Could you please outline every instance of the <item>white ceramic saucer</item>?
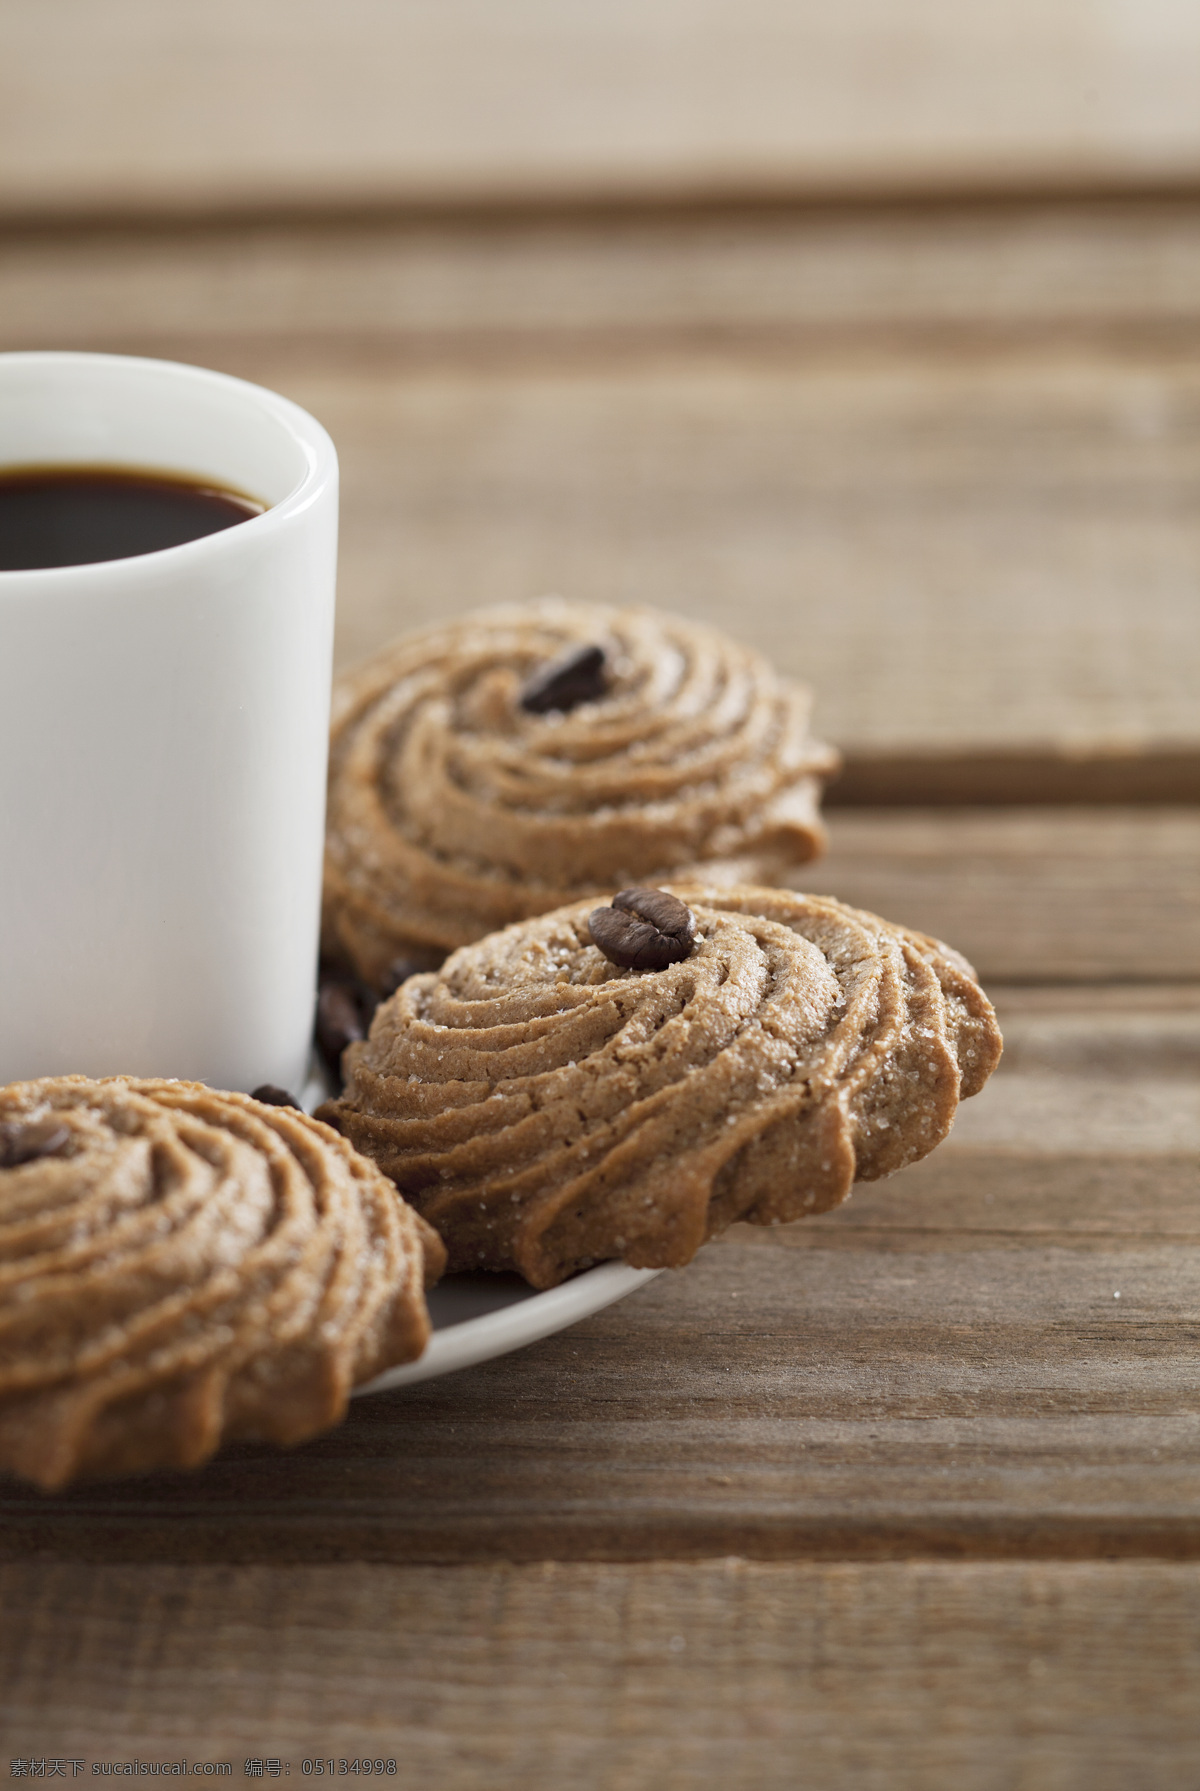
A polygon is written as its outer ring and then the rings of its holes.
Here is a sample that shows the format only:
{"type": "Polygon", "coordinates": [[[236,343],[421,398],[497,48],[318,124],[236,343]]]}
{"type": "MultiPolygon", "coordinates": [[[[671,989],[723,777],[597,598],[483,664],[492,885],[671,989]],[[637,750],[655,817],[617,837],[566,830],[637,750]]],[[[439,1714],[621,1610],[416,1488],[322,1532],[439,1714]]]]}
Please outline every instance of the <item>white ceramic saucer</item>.
{"type": "MultiPolygon", "coordinates": [[[[354,1390],[353,1396],[401,1387],[478,1364],[540,1340],[566,1328],[626,1296],[663,1271],[654,1269],[638,1270],[616,1261],[599,1265],[550,1290],[538,1292],[514,1274],[470,1273],[447,1276],[426,1296],[435,1333],[419,1360],[393,1368],[354,1390]]],[[[309,1112],[330,1092],[315,1069],[300,1098],[309,1112]]]]}
{"type": "Polygon", "coordinates": [[[477,1273],[449,1275],[427,1295],[434,1334],[420,1359],[392,1369],[354,1391],[354,1396],[408,1385],[484,1362],[552,1335],[620,1299],[663,1271],[655,1269],[641,1270],[614,1261],[597,1266],[552,1289],[538,1292],[515,1275],[477,1273]]]}

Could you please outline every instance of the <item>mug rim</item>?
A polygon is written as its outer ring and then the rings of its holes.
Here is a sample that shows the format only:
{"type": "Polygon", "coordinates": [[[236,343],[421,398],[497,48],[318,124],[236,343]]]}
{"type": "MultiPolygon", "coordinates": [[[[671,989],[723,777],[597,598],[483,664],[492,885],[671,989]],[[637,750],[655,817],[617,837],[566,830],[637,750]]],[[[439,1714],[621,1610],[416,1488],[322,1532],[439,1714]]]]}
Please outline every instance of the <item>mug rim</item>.
{"type": "MultiPolygon", "coordinates": [[[[118,568],[126,579],[138,565],[159,568],[185,554],[189,559],[231,551],[229,537],[236,536],[247,546],[245,531],[253,529],[255,545],[314,503],[338,472],[336,447],[323,425],[300,405],[265,386],[194,364],[152,357],[69,350],[0,351],[0,379],[6,367],[15,364],[31,367],[122,367],[148,369],[179,379],[181,383],[214,386],[250,397],[299,445],[307,464],[299,480],[281,499],[228,529],[136,555],[44,567],[0,569],[0,594],[14,591],[16,581],[64,579],[95,576],[118,568]]],[[[143,461],[138,471],[154,470],[143,461]]],[[[185,469],[174,467],[169,470],[177,474],[185,469]]]]}

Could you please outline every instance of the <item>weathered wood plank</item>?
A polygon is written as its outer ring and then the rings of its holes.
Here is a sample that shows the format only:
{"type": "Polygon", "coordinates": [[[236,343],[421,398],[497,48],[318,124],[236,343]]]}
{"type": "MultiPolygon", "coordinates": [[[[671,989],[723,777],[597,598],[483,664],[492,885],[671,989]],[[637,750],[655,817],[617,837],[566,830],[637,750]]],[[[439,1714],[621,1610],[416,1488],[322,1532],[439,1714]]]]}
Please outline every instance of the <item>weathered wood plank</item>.
{"type": "MultiPolygon", "coordinates": [[[[1144,371],[974,365],[686,365],[557,374],[292,378],[284,384],[326,420],[343,450],[346,488],[340,655],[351,659],[400,629],[486,602],[555,590],[592,599],[651,600],[734,628],[817,688],[819,727],[855,752],[1037,746],[1110,763],[1172,745],[1197,758],[1198,519],[1190,410],[1177,410],[1183,435],[1148,446],[1113,424],[1113,407],[1148,392],[1144,371]]],[[[904,795],[920,800],[920,773],[904,795]]]]}
{"type": "MultiPolygon", "coordinates": [[[[1166,200],[838,206],[760,205],[418,216],[336,211],[300,222],[272,219],[61,226],[0,220],[0,322],[6,347],[75,346],[167,353],[187,344],[211,357],[249,356],[283,340],[318,362],[452,364],[505,360],[538,366],[623,351],[812,348],[823,353],[904,345],[935,353],[1031,340],[1058,350],[1114,344],[1150,355],[1195,348],[1200,327],[1200,200],[1166,200]]],[[[1152,431],[1156,413],[1147,401],[1141,426],[1152,431]]]]}
{"type": "Polygon", "coordinates": [[[569,372],[325,377],[296,370],[287,387],[327,421],[343,450],[347,479],[341,653],[350,658],[401,628],[484,602],[557,590],[598,600],[649,600],[733,627],[818,690],[817,723],[837,741],[864,748],[1057,745],[1083,756],[1172,744],[1194,750],[1200,733],[1196,678],[1200,544],[1200,379],[1179,365],[1171,373],[1170,423],[1146,437],[1132,414],[1166,395],[1144,364],[920,359],[694,362],[680,361],[569,372]]]}
{"type": "Polygon", "coordinates": [[[1200,1446],[1194,1373],[1200,1264],[1200,1123],[1195,1078],[1200,1020],[1170,992],[1141,1015],[1077,996],[1073,1016],[1041,1012],[1035,992],[1003,1001],[1013,1054],[938,1154],[887,1183],[860,1188],[844,1210],[779,1232],[736,1228],[681,1273],[663,1276],[620,1306],[521,1354],[406,1391],[357,1401],[344,1428],[287,1457],[243,1448],[196,1475],[83,1488],[51,1501],[9,1483],[0,1498],[0,1555],[139,1560],[417,1560],[699,1557],[725,1553],[772,1558],[1200,1556],[1200,1446]]]}
{"type": "Polygon", "coordinates": [[[328,422],[342,453],[345,498],[338,654],[352,660],[397,631],[483,603],[558,590],[588,598],[653,601],[733,627],[817,687],[817,724],[850,754],[843,801],[1194,800],[1200,785],[1200,359],[1194,294],[1200,261],[1200,211],[1166,206],[1146,219],[1128,209],[764,219],[369,230],[362,226],[10,240],[0,261],[0,330],[5,346],[71,345],[146,351],[215,363],[285,389],[328,422]]]}
{"type": "Polygon", "coordinates": [[[831,848],[828,857],[797,872],[794,881],[947,940],[971,959],[985,981],[1200,980],[1200,813],[1195,809],[1046,808],[978,809],[841,809],[831,813],[831,848]]]}
{"type": "Polygon", "coordinates": [[[1194,98],[1200,66],[1200,37],[1187,7],[1036,5],[980,0],[965,9],[949,0],[847,0],[838,8],[749,0],[737,6],[702,0],[615,0],[599,11],[526,0],[497,9],[480,0],[444,0],[435,8],[386,0],[347,0],[334,12],[310,2],[210,0],[203,9],[164,8],[153,0],[114,0],[100,12],[86,0],[11,0],[0,15],[0,202],[12,209],[203,206],[371,199],[770,191],[814,192],[1194,180],[1200,172],[1200,132],[1194,98]]]}
{"type": "Polygon", "coordinates": [[[398,1783],[428,1782],[455,1791],[514,1786],[642,1791],[721,1784],[770,1791],[810,1784],[868,1791],[1177,1791],[1200,1771],[1200,1569],[1191,1564],[760,1564],[733,1559],[706,1563],[393,1568],[7,1567],[0,1571],[0,1701],[8,1756],[229,1760],[240,1783],[246,1757],[278,1757],[298,1780],[303,1757],[395,1757],[398,1783]]]}

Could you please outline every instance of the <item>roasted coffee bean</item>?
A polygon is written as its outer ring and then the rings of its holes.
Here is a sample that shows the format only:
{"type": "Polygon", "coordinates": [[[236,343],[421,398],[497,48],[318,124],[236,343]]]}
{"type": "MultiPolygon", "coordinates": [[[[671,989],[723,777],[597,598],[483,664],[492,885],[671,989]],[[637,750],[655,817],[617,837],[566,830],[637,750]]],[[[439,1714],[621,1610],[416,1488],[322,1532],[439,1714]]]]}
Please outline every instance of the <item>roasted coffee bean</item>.
{"type": "Polygon", "coordinates": [[[618,892],[612,899],[612,906],[631,913],[655,926],[659,931],[674,938],[689,949],[694,938],[696,923],[692,911],[678,898],[663,890],[652,887],[632,887],[618,892]]]}
{"type": "Polygon", "coordinates": [[[375,1005],[374,997],[357,978],[335,973],[322,975],[318,996],[315,1035],[318,1048],[327,1067],[334,1076],[340,1075],[340,1060],[343,1052],[350,1043],[366,1037],[375,1005]]]}
{"type": "Polygon", "coordinates": [[[252,1091],[252,1098],[268,1105],[293,1108],[297,1110],[302,1110],[298,1101],[287,1091],[275,1085],[263,1084],[252,1091]]]}
{"type": "Polygon", "coordinates": [[[42,1158],[58,1156],[71,1141],[70,1128],[50,1117],[39,1121],[13,1121],[0,1124],[0,1168],[13,1168],[42,1158]]]}
{"type": "Polygon", "coordinates": [[[553,711],[566,712],[583,703],[598,700],[608,693],[607,663],[604,649],[596,644],[571,650],[533,674],[521,690],[520,705],[529,713],[544,714],[553,711]]]}
{"type": "Polygon", "coordinates": [[[339,966],[323,963],[320,969],[315,1038],[321,1057],[330,1073],[340,1082],[340,1058],[347,1044],[367,1037],[375,1011],[381,1000],[386,999],[411,975],[439,967],[446,954],[430,951],[418,957],[398,957],[388,966],[377,991],[352,972],[339,966]]]}
{"type": "Polygon", "coordinates": [[[689,956],[695,932],[695,917],[685,904],[666,892],[652,888],[634,888],[620,891],[609,908],[596,908],[589,917],[590,936],[603,955],[620,968],[644,971],[660,970],[689,956]]]}

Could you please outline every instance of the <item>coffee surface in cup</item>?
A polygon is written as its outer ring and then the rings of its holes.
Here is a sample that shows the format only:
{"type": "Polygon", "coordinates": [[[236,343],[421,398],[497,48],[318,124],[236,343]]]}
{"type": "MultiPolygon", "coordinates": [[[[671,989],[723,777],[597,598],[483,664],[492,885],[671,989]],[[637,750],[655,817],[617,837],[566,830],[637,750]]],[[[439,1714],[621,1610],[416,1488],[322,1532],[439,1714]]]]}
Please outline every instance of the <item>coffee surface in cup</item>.
{"type": "Polygon", "coordinates": [[[188,476],[102,465],[0,467],[0,572],[87,564],[148,554],[226,529],[259,514],[266,506],[247,496],[188,476]]]}

